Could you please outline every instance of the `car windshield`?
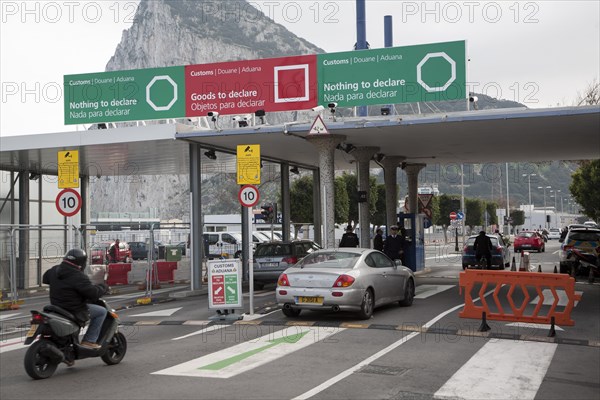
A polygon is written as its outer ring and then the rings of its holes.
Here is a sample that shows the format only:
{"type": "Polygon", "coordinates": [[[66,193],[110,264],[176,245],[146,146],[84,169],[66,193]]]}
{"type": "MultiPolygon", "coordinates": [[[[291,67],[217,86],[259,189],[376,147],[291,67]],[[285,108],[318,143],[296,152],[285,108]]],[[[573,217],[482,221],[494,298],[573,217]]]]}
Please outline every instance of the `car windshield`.
{"type": "Polygon", "coordinates": [[[600,241],[600,232],[590,231],[572,231],[570,235],[569,236],[569,240],[580,241],[600,241]]]}
{"type": "MultiPolygon", "coordinates": [[[[468,246],[473,246],[476,238],[478,236],[471,236],[473,237],[469,237],[466,244],[468,246]]],[[[498,245],[498,241],[497,237],[491,236],[488,236],[490,239],[493,247],[498,245]]]]}
{"type": "Polygon", "coordinates": [[[307,255],[304,259],[297,263],[295,267],[300,268],[321,268],[344,269],[353,268],[357,261],[360,257],[360,253],[354,253],[338,251],[336,252],[318,252],[307,255]]]}
{"type": "Polygon", "coordinates": [[[526,238],[530,238],[534,236],[534,233],[532,232],[521,232],[520,234],[519,232],[519,237],[526,238]]]}
{"type": "Polygon", "coordinates": [[[256,257],[274,256],[278,256],[291,255],[292,253],[290,244],[261,244],[257,249],[254,255],[256,257]]]}

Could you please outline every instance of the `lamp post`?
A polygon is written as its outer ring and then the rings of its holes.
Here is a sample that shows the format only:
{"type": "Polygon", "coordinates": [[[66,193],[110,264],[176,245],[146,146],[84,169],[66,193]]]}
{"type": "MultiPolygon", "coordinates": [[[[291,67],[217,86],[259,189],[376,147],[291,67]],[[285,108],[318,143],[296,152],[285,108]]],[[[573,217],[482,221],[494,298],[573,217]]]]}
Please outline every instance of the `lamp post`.
{"type": "Polygon", "coordinates": [[[530,225],[529,229],[532,230],[532,211],[533,207],[531,197],[531,176],[537,176],[537,174],[523,174],[522,177],[528,176],[528,180],[529,198],[529,209],[530,225]]]}
{"type": "Polygon", "coordinates": [[[547,186],[543,187],[538,187],[538,189],[543,189],[543,193],[544,211],[544,225],[546,228],[547,222],[547,218],[546,199],[546,189],[551,189],[551,186],[547,186]]]}

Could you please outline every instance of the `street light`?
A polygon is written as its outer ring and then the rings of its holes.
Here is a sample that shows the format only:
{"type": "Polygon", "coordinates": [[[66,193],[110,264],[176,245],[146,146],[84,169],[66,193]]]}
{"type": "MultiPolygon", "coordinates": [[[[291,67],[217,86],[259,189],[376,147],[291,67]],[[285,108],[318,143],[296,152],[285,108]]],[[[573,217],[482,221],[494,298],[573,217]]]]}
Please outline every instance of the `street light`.
{"type": "Polygon", "coordinates": [[[532,230],[532,211],[533,207],[531,197],[531,176],[537,176],[537,174],[523,174],[522,177],[528,176],[528,180],[529,198],[529,207],[530,226],[530,230],[532,230]]]}
{"type": "Polygon", "coordinates": [[[547,186],[543,187],[538,187],[538,189],[543,189],[543,193],[544,209],[544,226],[546,226],[547,222],[547,218],[546,199],[546,189],[551,189],[551,186],[547,186]]]}

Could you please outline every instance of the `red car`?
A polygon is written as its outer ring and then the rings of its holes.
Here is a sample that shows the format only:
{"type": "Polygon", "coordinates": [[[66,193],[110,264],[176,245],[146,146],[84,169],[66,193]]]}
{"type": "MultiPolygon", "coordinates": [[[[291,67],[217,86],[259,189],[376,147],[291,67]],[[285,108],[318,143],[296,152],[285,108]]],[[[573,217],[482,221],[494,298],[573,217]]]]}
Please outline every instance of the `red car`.
{"type": "Polygon", "coordinates": [[[514,251],[519,252],[522,250],[535,250],[538,252],[545,252],[545,245],[543,237],[539,233],[535,232],[530,232],[526,231],[518,234],[514,242],[514,251]]]}
{"type": "MultiPolygon", "coordinates": [[[[114,242],[101,242],[92,246],[91,251],[91,264],[106,264],[108,260],[108,254],[110,247],[114,242]]],[[[119,254],[118,261],[124,263],[128,263],[132,262],[132,253],[130,248],[127,242],[120,241],[119,248],[119,254]]]]}

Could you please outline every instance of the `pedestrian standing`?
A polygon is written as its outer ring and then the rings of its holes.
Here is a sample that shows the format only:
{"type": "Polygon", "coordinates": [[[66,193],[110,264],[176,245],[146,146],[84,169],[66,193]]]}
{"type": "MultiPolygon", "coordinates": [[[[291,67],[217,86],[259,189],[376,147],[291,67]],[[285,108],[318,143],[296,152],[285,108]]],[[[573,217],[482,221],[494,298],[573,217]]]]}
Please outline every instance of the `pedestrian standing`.
{"type": "Polygon", "coordinates": [[[376,234],[373,241],[374,249],[376,250],[383,251],[384,248],[383,231],[381,228],[377,228],[376,233],[376,234]]]}
{"type": "Polygon", "coordinates": [[[391,234],[387,236],[384,245],[384,253],[393,260],[401,260],[404,252],[404,237],[398,234],[398,230],[399,230],[397,226],[393,226],[390,228],[391,234]]]}
{"type": "Polygon", "coordinates": [[[344,233],[340,241],[339,246],[340,247],[359,247],[359,241],[358,237],[353,231],[353,227],[349,224],[346,229],[346,233],[344,233]]]}

